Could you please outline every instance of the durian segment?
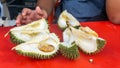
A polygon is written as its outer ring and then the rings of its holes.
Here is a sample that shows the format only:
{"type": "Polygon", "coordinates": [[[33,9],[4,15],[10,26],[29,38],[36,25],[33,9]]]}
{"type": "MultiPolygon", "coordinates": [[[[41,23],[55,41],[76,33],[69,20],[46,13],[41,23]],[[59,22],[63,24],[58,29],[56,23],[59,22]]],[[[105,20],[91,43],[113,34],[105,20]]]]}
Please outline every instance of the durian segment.
{"type": "Polygon", "coordinates": [[[66,11],[68,10],[64,10],[60,15],[58,21],[58,26],[62,29],[64,29],[70,26],[78,28],[80,25],[79,20],[78,22],[76,18],[72,16],[73,15],[68,12],[66,11]]]}
{"type": "Polygon", "coordinates": [[[35,21],[29,24],[23,26],[15,27],[10,30],[10,38],[13,43],[19,44],[30,40],[44,33],[49,33],[48,25],[45,19],[40,19],[42,20],[35,21]]]}
{"type": "Polygon", "coordinates": [[[90,34],[96,37],[98,37],[98,34],[90,28],[88,27],[79,27],[79,30],[81,30],[88,34],[90,34]]]}
{"type": "Polygon", "coordinates": [[[70,28],[66,28],[63,33],[63,41],[69,43],[70,44],[75,41],[75,39],[70,28]]]}
{"type": "Polygon", "coordinates": [[[86,39],[76,40],[76,44],[80,47],[81,50],[87,54],[92,55],[90,54],[95,54],[99,52],[104,48],[106,41],[102,39],[98,38],[92,38],[90,39],[86,39]]]}
{"type": "Polygon", "coordinates": [[[27,30],[25,31],[29,30],[33,30],[31,31],[39,29],[40,30],[48,29],[48,25],[47,21],[43,18],[42,19],[35,21],[32,22],[26,25],[24,25],[17,27],[12,28],[10,31],[16,31],[23,30],[21,31],[27,30]]]}
{"type": "Polygon", "coordinates": [[[54,33],[50,33],[52,34],[47,35],[47,37],[45,37],[45,34],[44,36],[45,38],[43,39],[37,39],[39,38],[32,40],[28,41],[24,43],[18,45],[13,48],[16,52],[24,56],[25,56],[37,59],[49,59],[53,57],[57,54],[57,52],[59,49],[59,42],[60,44],[59,39],[54,33]],[[53,38],[54,37],[56,38],[53,38]]]}
{"type": "Polygon", "coordinates": [[[26,40],[21,39],[17,38],[18,37],[11,33],[13,32],[10,32],[10,33],[10,38],[11,42],[17,44],[24,43],[26,40]]]}
{"type": "Polygon", "coordinates": [[[90,31],[78,29],[76,29],[72,27],[71,28],[71,29],[74,34],[74,37],[77,39],[75,41],[78,46],[79,46],[82,51],[88,54],[93,54],[97,53],[101,51],[105,45],[106,41],[103,39],[97,36],[99,35],[95,34],[97,33],[92,31],[92,33],[90,29],[90,31]],[[86,31],[87,31],[87,32],[86,33],[86,31]]]}
{"type": "Polygon", "coordinates": [[[76,47],[74,36],[73,36],[71,31],[70,28],[66,28],[64,32],[63,33],[63,42],[61,42],[60,47],[60,51],[62,54],[64,56],[69,59],[77,59],[79,57],[79,53],[77,45],[76,47]]]}
{"type": "Polygon", "coordinates": [[[75,59],[79,58],[80,55],[79,52],[78,48],[75,43],[68,44],[67,42],[62,42],[60,45],[60,51],[64,57],[65,56],[67,58],[72,60],[75,59]]]}

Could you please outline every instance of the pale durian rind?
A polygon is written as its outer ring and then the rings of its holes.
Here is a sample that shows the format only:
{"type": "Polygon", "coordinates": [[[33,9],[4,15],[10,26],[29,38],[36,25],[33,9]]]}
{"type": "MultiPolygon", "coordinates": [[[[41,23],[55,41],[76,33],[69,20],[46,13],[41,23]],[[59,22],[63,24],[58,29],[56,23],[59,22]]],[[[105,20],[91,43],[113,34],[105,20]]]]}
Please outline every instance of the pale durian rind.
{"type": "MultiPolygon", "coordinates": [[[[78,46],[80,48],[80,50],[82,50],[85,53],[90,55],[93,55],[99,53],[100,51],[102,51],[103,48],[105,47],[106,41],[102,39],[98,38],[96,40],[92,41],[91,42],[94,42],[92,44],[90,44],[87,42],[88,40],[87,41],[85,41],[84,40],[80,42],[79,40],[77,43],[78,43],[78,46]],[[91,47],[93,47],[91,48],[91,47]],[[79,42],[79,43],[78,42],[79,42]],[[93,44],[93,45],[92,44],[93,44]]],[[[89,40],[90,43],[90,40],[89,40]]]]}
{"type": "Polygon", "coordinates": [[[53,33],[52,33],[48,35],[50,36],[40,40],[38,39],[29,41],[18,45],[13,48],[18,54],[29,57],[36,59],[49,59],[55,56],[57,53],[59,49],[59,42],[60,44],[58,37],[53,33]],[[50,52],[45,52],[39,49],[39,46],[42,44],[46,44],[50,45],[54,47],[54,50],[50,52]],[[54,37],[56,38],[53,38],[54,37]]]}
{"type": "Polygon", "coordinates": [[[77,19],[73,16],[71,16],[73,15],[68,12],[66,11],[68,10],[64,10],[60,15],[58,21],[58,26],[63,30],[70,26],[77,28],[80,26],[79,20],[78,22],[77,19]]]}
{"type": "Polygon", "coordinates": [[[69,44],[70,44],[75,41],[74,35],[73,34],[70,28],[66,28],[63,33],[63,41],[68,43],[69,44]]]}
{"type": "Polygon", "coordinates": [[[40,19],[42,20],[35,21],[29,24],[17,27],[12,28],[10,31],[10,38],[12,42],[18,44],[23,43],[30,40],[34,38],[34,35],[36,38],[38,34],[39,35],[42,33],[49,33],[48,25],[45,19],[40,19]]]}
{"type": "Polygon", "coordinates": [[[14,37],[14,33],[13,35],[11,31],[10,34],[10,39],[12,43],[16,44],[20,44],[26,42],[26,41],[19,39],[15,36],[14,37]]]}
{"type": "Polygon", "coordinates": [[[75,41],[79,48],[85,53],[91,55],[91,54],[95,54],[99,52],[104,48],[106,41],[98,36],[98,34],[94,31],[87,27],[88,28],[84,27],[80,27],[80,29],[76,29],[72,27],[71,26],[71,31],[72,31],[75,38],[75,41]],[[82,28],[84,29],[81,29],[82,28]],[[86,30],[87,29],[89,30],[86,30]]]}
{"type": "Polygon", "coordinates": [[[75,60],[75,59],[79,58],[80,55],[79,52],[78,48],[75,43],[71,44],[66,43],[66,45],[64,42],[60,44],[60,51],[62,55],[71,60],[75,60]]]}
{"type": "Polygon", "coordinates": [[[74,40],[74,36],[73,36],[71,31],[70,28],[66,28],[63,33],[63,42],[60,43],[60,51],[62,55],[69,59],[74,60],[72,59],[77,59],[79,57],[79,53],[78,48],[75,43],[74,40]]]}
{"type": "Polygon", "coordinates": [[[41,30],[48,29],[48,25],[47,21],[43,18],[42,19],[35,21],[32,22],[26,25],[24,25],[17,27],[12,28],[10,31],[16,31],[23,30],[21,31],[28,30],[34,30],[38,29],[41,30]]]}

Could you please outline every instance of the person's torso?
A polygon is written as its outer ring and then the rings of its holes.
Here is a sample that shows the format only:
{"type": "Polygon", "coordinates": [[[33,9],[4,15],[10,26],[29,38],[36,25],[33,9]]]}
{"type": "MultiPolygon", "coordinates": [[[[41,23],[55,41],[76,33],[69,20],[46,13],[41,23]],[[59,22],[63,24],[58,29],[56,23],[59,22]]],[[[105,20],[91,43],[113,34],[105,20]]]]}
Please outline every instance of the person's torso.
{"type": "Polygon", "coordinates": [[[56,17],[59,17],[59,15],[62,11],[66,10],[70,13],[80,21],[87,21],[100,20],[104,20],[106,18],[105,9],[105,0],[61,0],[61,3],[59,7],[58,5],[58,8],[56,10],[56,17]]]}

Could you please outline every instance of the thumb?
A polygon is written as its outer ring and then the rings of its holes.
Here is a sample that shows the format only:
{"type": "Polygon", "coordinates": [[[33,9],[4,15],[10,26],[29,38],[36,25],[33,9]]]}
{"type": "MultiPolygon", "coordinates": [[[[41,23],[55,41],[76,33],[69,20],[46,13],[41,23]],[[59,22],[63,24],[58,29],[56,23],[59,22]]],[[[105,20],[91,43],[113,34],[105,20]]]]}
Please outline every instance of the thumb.
{"type": "Polygon", "coordinates": [[[38,15],[44,17],[42,18],[47,18],[48,15],[46,10],[42,9],[41,9],[38,5],[35,10],[38,15]]]}
{"type": "Polygon", "coordinates": [[[43,13],[42,9],[38,6],[37,6],[35,10],[38,15],[42,15],[43,13]]]}

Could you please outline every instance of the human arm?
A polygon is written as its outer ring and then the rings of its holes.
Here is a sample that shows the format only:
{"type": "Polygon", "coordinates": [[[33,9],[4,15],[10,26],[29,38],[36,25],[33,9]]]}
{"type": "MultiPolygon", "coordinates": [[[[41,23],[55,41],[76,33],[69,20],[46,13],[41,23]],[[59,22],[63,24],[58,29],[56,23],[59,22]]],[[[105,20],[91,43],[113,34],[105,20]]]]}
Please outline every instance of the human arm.
{"type": "Polygon", "coordinates": [[[24,8],[22,11],[22,13],[17,16],[16,21],[16,25],[19,26],[23,24],[26,24],[36,20],[38,20],[42,18],[47,18],[48,16],[52,11],[54,7],[55,3],[57,0],[37,0],[37,6],[35,10],[32,10],[28,8],[24,8]]]}
{"type": "Polygon", "coordinates": [[[37,6],[39,6],[39,7],[47,12],[47,16],[48,14],[49,16],[52,11],[54,7],[57,0],[37,0],[37,6]]]}
{"type": "Polygon", "coordinates": [[[120,24],[120,6],[119,8],[120,4],[120,0],[114,0],[116,1],[112,0],[106,0],[106,9],[107,15],[110,21],[115,24],[120,24]]]}

